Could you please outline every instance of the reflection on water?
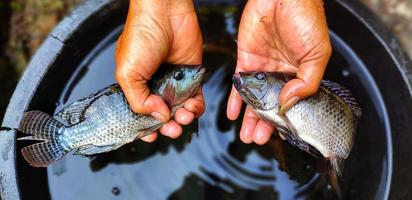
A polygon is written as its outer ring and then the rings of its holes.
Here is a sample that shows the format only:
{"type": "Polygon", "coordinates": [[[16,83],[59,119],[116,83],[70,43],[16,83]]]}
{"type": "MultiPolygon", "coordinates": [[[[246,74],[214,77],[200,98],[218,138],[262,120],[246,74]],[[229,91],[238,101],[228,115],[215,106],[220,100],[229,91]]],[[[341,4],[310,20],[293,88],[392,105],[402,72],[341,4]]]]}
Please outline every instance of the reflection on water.
{"type": "MultiPolygon", "coordinates": [[[[183,136],[176,140],[161,137],[153,144],[136,141],[115,151],[90,157],[86,157],[69,155],[47,169],[50,191],[52,199],[214,199],[336,199],[336,195],[325,175],[320,173],[319,162],[310,156],[284,142],[274,135],[269,143],[263,146],[242,144],[238,137],[240,121],[230,122],[225,115],[226,101],[231,85],[231,77],[235,63],[234,57],[217,48],[205,52],[204,63],[210,73],[203,87],[206,105],[206,112],[200,119],[185,128],[183,136]]],[[[385,166],[386,162],[385,153],[386,146],[384,128],[377,112],[380,108],[374,103],[373,95],[367,92],[371,83],[364,79],[358,66],[349,63],[342,53],[345,49],[335,49],[325,78],[341,83],[351,89],[360,102],[364,115],[360,123],[353,151],[345,165],[344,176],[340,183],[344,199],[369,199],[375,197],[386,172],[385,166]]],[[[56,111],[69,103],[89,94],[114,82],[113,72],[114,68],[113,54],[115,41],[120,29],[109,36],[85,59],[64,90],[57,106],[56,111]]],[[[235,32],[232,27],[238,22],[238,10],[232,8],[217,12],[204,11],[199,17],[204,35],[205,42],[215,47],[222,47],[230,52],[235,50],[235,32]]]]}
{"type": "MultiPolygon", "coordinates": [[[[128,145],[116,151],[89,158],[78,156],[67,156],[49,169],[50,173],[49,184],[54,194],[65,197],[79,198],[79,194],[84,198],[107,197],[106,193],[82,193],[81,190],[94,191],[109,191],[120,196],[129,197],[138,197],[142,199],[160,199],[182,197],[199,194],[193,192],[195,188],[200,189],[211,188],[202,192],[212,195],[222,195],[241,199],[254,194],[264,197],[278,197],[282,199],[292,199],[299,191],[299,182],[289,179],[287,174],[278,169],[278,165],[273,158],[270,146],[258,147],[249,147],[239,142],[238,135],[239,124],[220,117],[229,91],[230,76],[225,71],[226,67],[218,68],[204,85],[203,90],[205,94],[206,108],[207,112],[195,123],[190,128],[186,127],[185,136],[176,141],[162,138],[154,144],[148,144],[138,141],[128,145]],[[73,182],[70,191],[59,186],[73,182]],[[229,125],[229,129],[223,130],[218,127],[220,123],[229,125]],[[193,134],[190,143],[186,143],[187,137],[193,134]],[[76,183],[79,176],[83,177],[81,183],[76,183]],[[58,186],[55,191],[54,186],[58,186]],[[219,124],[218,119],[222,120],[219,124]]],[[[304,178],[308,180],[301,180],[302,183],[306,182],[314,176],[314,171],[303,162],[299,162],[294,164],[306,165],[294,170],[303,170],[297,180],[304,178]]],[[[305,155],[289,147],[292,153],[299,154],[294,157],[305,155]]],[[[227,67],[233,67],[232,63],[227,67]]],[[[305,159],[296,159],[301,161],[305,159]]],[[[72,93],[76,90],[76,86],[72,93]]]]}

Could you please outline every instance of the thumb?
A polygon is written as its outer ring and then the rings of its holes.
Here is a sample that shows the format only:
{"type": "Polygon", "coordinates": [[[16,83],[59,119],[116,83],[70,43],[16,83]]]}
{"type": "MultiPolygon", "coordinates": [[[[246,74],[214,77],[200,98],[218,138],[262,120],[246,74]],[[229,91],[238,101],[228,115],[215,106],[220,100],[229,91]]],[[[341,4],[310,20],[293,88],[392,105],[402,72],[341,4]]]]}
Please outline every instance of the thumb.
{"type": "MultiPolygon", "coordinates": [[[[142,114],[149,114],[157,119],[165,122],[169,120],[170,116],[170,112],[168,107],[161,97],[156,95],[152,94],[148,87],[147,83],[158,68],[166,56],[168,52],[170,42],[167,31],[159,31],[166,26],[163,18],[155,20],[155,16],[145,13],[140,12],[134,16],[131,8],[123,31],[117,42],[115,53],[116,69],[116,79],[122,89],[131,108],[134,112],[142,114]]],[[[166,28],[163,30],[169,30],[166,28]]]]}
{"type": "Polygon", "coordinates": [[[328,49],[327,47],[322,54],[322,56],[318,56],[317,59],[309,59],[309,61],[302,63],[299,67],[297,71],[296,78],[288,81],[282,89],[280,93],[279,100],[281,108],[280,109],[280,114],[283,114],[292,107],[300,100],[310,96],[317,92],[331,54],[331,48],[330,45],[328,49]]]}
{"type": "Polygon", "coordinates": [[[164,53],[158,53],[163,51],[153,48],[146,49],[150,43],[139,40],[135,41],[130,35],[138,35],[136,34],[131,34],[125,30],[125,32],[120,36],[116,46],[115,54],[116,68],[115,75],[117,81],[122,89],[131,108],[134,112],[142,114],[149,114],[161,121],[165,122],[169,120],[170,116],[170,112],[168,107],[161,97],[156,95],[152,94],[148,87],[147,83],[158,68],[161,62],[164,53]]]}
{"type": "Polygon", "coordinates": [[[132,110],[137,113],[144,114],[149,114],[159,120],[165,122],[169,120],[170,116],[170,111],[168,107],[161,97],[151,93],[147,85],[147,80],[143,77],[139,75],[130,76],[127,71],[123,72],[120,67],[120,69],[116,71],[116,78],[124,93],[132,110]]]}

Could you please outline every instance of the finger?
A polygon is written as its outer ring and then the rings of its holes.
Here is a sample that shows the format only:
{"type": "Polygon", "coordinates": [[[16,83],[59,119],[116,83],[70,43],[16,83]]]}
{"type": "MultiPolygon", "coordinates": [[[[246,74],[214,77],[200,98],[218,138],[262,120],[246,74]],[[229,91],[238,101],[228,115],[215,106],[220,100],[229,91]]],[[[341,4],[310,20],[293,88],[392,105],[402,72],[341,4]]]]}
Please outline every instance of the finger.
{"type": "Polygon", "coordinates": [[[228,101],[227,110],[227,117],[231,120],[236,120],[238,117],[241,111],[242,105],[242,99],[240,95],[234,87],[233,85],[232,88],[228,101]]]}
{"type": "Polygon", "coordinates": [[[248,106],[245,111],[244,117],[243,119],[242,126],[240,132],[240,137],[241,141],[247,144],[250,144],[253,140],[253,133],[257,123],[259,119],[253,111],[248,106]]]}
{"type": "Polygon", "coordinates": [[[286,83],[285,85],[282,89],[280,93],[280,98],[279,96],[281,108],[280,109],[280,114],[284,114],[287,111],[292,107],[300,100],[315,93],[319,87],[320,81],[315,81],[315,80],[307,82],[303,80],[299,79],[293,79],[286,83]]]}
{"type": "Polygon", "coordinates": [[[175,121],[179,124],[183,125],[187,125],[191,123],[195,117],[195,115],[193,113],[188,111],[184,108],[179,108],[176,112],[174,118],[175,121]]]}
{"type": "Polygon", "coordinates": [[[205,110],[205,105],[202,90],[200,87],[195,96],[187,100],[184,104],[184,108],[188,111],[193,113],[196,118],[200,117],[204,112],[205,110]]]}
{"type": "Polygon", "coordinates": [[[262,145],[268,142],[275,129],[274,128],[269,122],[263,120],[259,120],[254,130],[253,135],[253,140],[256,144],[261,145],[262,145]]]}
{"type": "Polygon", "coordinates": [[[154,142],[157,138],[158,136],[157,132],[154,132],[141,138],[141,140],[145,141],[146,142],[150,143],[154,142]]]}
{"type": "Polygon", "coordinates": [[[318,55],[308,56],[307,61],[303,60],[303,64],[300,65],[297,72],[297,77],[287,82],[280,92],[280,96],[279,98],[281,107],[281,111],[284,112],[288,110],[301,99],[305,98],[312,95],[316,93],[318,89],[327,65],[331,53],[331,49],[330,44],[325,44],[325,48],[323,48],[322,52],[318,53],[318,55]]]}
{"type": "Polygon", "coordinates": [[[162,128],[158,131],[162,134],[166,136],[171,138],[175,138],[179,137],[182,133],[182,128],[179,124],[172,120],[171,120],[162,127],[160,127],[162,128]]]}
{"type": "MultiPolygon", "coordinates": [[[[304,76],[300,75],[295,79],[288,81],[282,89],[280,93],[280,97],[279,97],[281,108],[281,113],[283,113],[290,109],[290,108],[300,100],[314,94],[318,90],[321,79],[323,75],[323,69],[319,68],[317,70],[313,70],[310,72],[304,72],[308,75],[304,76]]],[[[299,70],[298,73],[299,75],[299,70]]]]}

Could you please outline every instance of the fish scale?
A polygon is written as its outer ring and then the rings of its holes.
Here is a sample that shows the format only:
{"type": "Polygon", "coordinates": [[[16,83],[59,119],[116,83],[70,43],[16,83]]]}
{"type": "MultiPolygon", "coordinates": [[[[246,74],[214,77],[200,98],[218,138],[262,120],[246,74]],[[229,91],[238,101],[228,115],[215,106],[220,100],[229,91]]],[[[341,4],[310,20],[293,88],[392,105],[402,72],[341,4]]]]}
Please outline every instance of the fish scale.
{"type": "Polygon", "coordinates": [[[314,96],[306,101],[299,102],[288,111],[287,110],[286,115],[297,131],[297,135],[304,140],[313,146],[326,157],[334,156],[345,159],[347,158],[352,147],[352,135],[354,124],[355,123],[350,109],[344,102],[339,100],[339,97],[329,92],[325,88],[321,88],[319,92],[314,96]]]}
{"type": "Polygon", "coordinates": [[[144,127],[153,127],[162,125],[163,123],[150,116],[145,116],[141,115],[135,116],[127,104],[122,94],[118,92],[100,98],[89,108],[85,114],[86,118],[90,119],[69,128],[68,127],[62,137],[68,144],[71,149],[87,145],[103,146],[110,145],[117,146],[130,141],[137,137],[141,137],[150,133],[142,131],[138,132],[144,127]],[[110,123],[105,126],[101,126],[102,123],[110,123]],[[144,123],[147,121],[152,123],[144,123]],[[72,134],[74,130],[76,133],[72,134]]]}
{"type": "Polygon", "coordinates": [[[340,175],[342,170],[343,160],[348,157],[352,148],[357,122],[361,115],[361,110],[351,92],[338,84],[328,81],[322,81],[318,92],[310,97],[303,99],[298,102],[284,114],[280,114],[279,95],[281,90],[286,83],[295,77],[289,75],[273,72],[240,72],[233,76],[234,85],[243,99],[259,117],[274,124],[278,130],[280,135],[290,142],[293,145],[313,155],[320,154],[331,162],[333,169],[340,175]]]}

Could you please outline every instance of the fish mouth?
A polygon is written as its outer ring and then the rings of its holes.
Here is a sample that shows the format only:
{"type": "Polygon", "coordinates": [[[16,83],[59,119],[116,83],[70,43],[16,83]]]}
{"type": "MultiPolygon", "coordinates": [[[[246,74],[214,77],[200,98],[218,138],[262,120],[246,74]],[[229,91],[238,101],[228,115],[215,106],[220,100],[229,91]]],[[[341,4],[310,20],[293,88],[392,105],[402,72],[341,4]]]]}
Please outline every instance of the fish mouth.
{"type": "Polygon", "coordinates": [[[203,75],[206,71],[207,70],[203,67],[199,67],[198,71],[196,72],[199,74],[203,75]]]}
{"type": "Polygon", "coordinates": [[[236,73],[232,76],[233,84],[235,88],[241,96],[242,98],[247,104],[252,105],[254,101],[258,101],[264,97],[262,96],[261,98],[257,98],[255,94],[250,90],[246,87],[244,87],[245,82],[242,78],[242,75],[246,75],[246,73],[244,72],[238,72],[240,73],[236,73]]]}
{"type": "Polygon", "coordinates": [[[250,92],[247,88],[241,87],[244,85],[244,81],[243,81],[241,76],[242,76],[241,72],[237,73],[235,73],[232,77],[233,84],[235,88],[241,96],[243,100],[247,102],[248,103],[250,103],[249,95],[254,95],[250,93],[250,92]]]}
{"type": "Polygon", "coordinates": [[[196,74],[193,79],[196,80],[197,80],[201,81],[203,78],[206,71],[207,70],[203,67],[201,66],[203,65],[198,65],[196,68],[198,69],[196,73],[196,74]]]}
{"type": "Polygon", "coordinates": [[[199,65],[195,67],[199,70],[197,70],[195,76],[194,75],[193,79],[195,83],[194,89],[193,90],[193,94],[192,92],[191,96],[194,96],[196,92],[197,92],[201,85],[202,81],[203,81],[206,70],[207,69],[201,66],[203,65],[199,65]]]}

